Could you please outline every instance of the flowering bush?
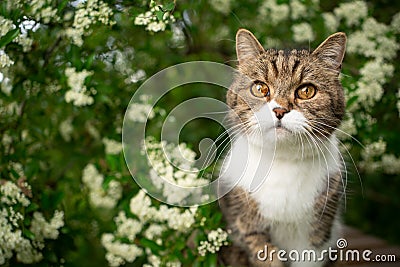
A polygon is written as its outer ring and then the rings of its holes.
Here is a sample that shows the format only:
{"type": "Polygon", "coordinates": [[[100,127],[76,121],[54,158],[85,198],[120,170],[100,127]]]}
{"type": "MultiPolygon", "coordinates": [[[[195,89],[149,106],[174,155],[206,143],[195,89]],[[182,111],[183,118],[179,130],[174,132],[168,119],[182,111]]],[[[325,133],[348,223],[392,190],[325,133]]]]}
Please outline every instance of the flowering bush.
{"type": "MultiPolygon", "coordinates": [[[[400,72],[399,68],[400,20],[399,6],[390,8],[370,2],[361,1],[333,3],[321,0],[179,1],[35,0],[31,1],[4,0],[0,4],[0,265],[14,266],[37,263],[46,265],[117,266],[128,264],[135,266],[216,266],[218,250],[229,242],[217,203],[188,208],[172,207],[150,197],[134,181],[124,161],[121,140],[123,117],[132,95],[147,78],[165,67],[192,60],[208,60],[235,65],[233,37],[240,26],[253,31],[266,47],[314,47],[327,36],[336,31],[347,32],[348,44],[341,77],[347,100],[347,116],[339,131],[344,153],[348,155],[350,168],[354,160],[360,176],[354,168],[349,170],[353,195],[347,202],[346,221],[400,242],[397,226],[399,219],[392,211],[398,207],[399,199],[397,189],[400,183],[396,178],[400,173],[399,121],[400,107],[400,72]]],[[[174,192],[165,184],[157,184],[155,171],[163,173],[169,181],[182,186],[197,186],[207,183],[208,171],[189,166],[191,174],[182,173],[161,157],[165,148],[173,156],[177,148],[190,159],[195,159],[199,140],[205,137],[216,138],[221,132],[220,128],[207,120],[196,120],[181,132],[181,144],[171,144],[159,139],[160,124],[172,108],[183,101],[198,96],[224,99],[225,90],[199,84],[178,88],[159,101],[156,109],[152,110],[144,96],[126,115],[131,121],[144,122],[149,115],[152,120],[147,126],[148,136],[144,141],[149,149],[149,158],[139,152],[134,164],[133,175],[146,178],[161,189],[172,202],[183,201],[187,196],[174,192]],[[158,164],[152,169],[149,160],[158,164]]]]}

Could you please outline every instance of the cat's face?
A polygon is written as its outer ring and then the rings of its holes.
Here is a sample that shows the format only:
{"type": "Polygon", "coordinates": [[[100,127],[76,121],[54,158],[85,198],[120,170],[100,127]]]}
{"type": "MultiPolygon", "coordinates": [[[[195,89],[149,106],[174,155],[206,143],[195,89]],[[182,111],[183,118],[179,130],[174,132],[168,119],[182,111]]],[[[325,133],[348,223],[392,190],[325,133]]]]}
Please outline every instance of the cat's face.
{"type": "Polygon", "coordinates": [[[239,64],[238,69],[242,75],[238,75],[227,94],[227,103],[234,111],[236,118],[236,123],[241,123],[246,133],[255,134],[253,138],[260,138],[259,143],[272,139],[282,141],[297,138],[301,135],[311,138],[323,139],[329,137],[342,120],[345,105],[343,91],[338,77],[345,49],[346,37],[344,33],[337,33],[329,37],[313,52],[302,50],[283,51],[271,50],[265,51],[254,36],[248,30],[239,30],[236,37],[236,47],[239,64]]]}

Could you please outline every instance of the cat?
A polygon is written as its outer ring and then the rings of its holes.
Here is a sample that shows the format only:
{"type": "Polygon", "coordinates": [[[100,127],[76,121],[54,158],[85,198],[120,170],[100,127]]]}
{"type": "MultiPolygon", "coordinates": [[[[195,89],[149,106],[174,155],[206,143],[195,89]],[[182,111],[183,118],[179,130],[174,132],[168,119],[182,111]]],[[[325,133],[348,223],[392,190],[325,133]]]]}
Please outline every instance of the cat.
{"type": "Polygon", "coordinates": [[[346,34],[339,32],[330,36],[312,52],[305,50],[265,50],[253,34],[249,30],[241,29],[236,34],[236,49],[239,74],[234,80],[227,93],[227,104],[231,109],[230,118],[233,122],[235,131],[231,147],[224,160],[220,173],[220,187],[231,190],[220,199],[220,205],[233,241],[230,258],[241,255],[232,265],[257,266],[325,266],[333,263],[322,251],[329,248],[336,249],[336,242],[341,235],[340,210],[345,188],[345,180],[342,174],[344,166],[334,131],[339,127],[345,112],[344,93],[339,78],[346,45],[346,34]],[[289,260],[287,253],[282,261],[275,255],[265,258],[266,247],[268,252],[282,250],[286,251],[297,250],[300,255],[306,250],[314,250],[317,257],[324,256],[322,260],[289,260]],[[245,252],[247,259],[241,258],[245,252]]]}

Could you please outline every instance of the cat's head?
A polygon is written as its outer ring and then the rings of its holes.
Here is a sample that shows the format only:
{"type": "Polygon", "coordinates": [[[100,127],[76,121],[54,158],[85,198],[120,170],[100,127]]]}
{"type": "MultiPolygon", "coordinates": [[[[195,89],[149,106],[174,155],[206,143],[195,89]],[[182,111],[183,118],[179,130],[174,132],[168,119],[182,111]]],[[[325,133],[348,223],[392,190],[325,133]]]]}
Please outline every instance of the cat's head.
{"type": "MultiPolygon", "coordinates": [[[[344,115],[345,105],[343,90],[339,80],[341,66],[345,51],[346,37],[345,33],[336,33],[330,36],[312,52],[305,50],[295,50],[287,51],[270,49],[265,50],[251,32],[240,28],[236,36],[236,48],[239,73],[227,94],[227,103],[234,111],[236,123],[242,124],[242,129],[248,133],[262,133],[262,142],[272,138],[283,141],[296,138],[300,135],[323,139],[330,136],[339,125],[344,115]]],[[[258,134],[253,138],[260,138],[258,134]]]]}

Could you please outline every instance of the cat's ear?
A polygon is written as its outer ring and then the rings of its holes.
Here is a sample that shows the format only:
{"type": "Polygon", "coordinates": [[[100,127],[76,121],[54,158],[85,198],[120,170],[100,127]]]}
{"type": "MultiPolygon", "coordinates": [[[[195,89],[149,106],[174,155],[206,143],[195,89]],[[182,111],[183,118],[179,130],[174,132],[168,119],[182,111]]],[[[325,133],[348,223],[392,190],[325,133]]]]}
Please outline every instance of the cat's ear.
{"type": "Polygon", "coordinates": [[[328,60],[332,67],[338,70],[342,67],[341,66],[345,52],[346,46],[346,34],[342,32],[338,32],[330,36],[314,50],[313,54],[320,58],[325,59],[323,60],[328,60]]]}
{"type": "Polygon", "coordinates": [[[249,31],[245,29],[239,29],[236,35],[236,50],[237,56],[239,63],[240,64],[251,58],[258,56],[261,53],[265,51],[261,44],[259,42],[253,34],[249,31]]]}

